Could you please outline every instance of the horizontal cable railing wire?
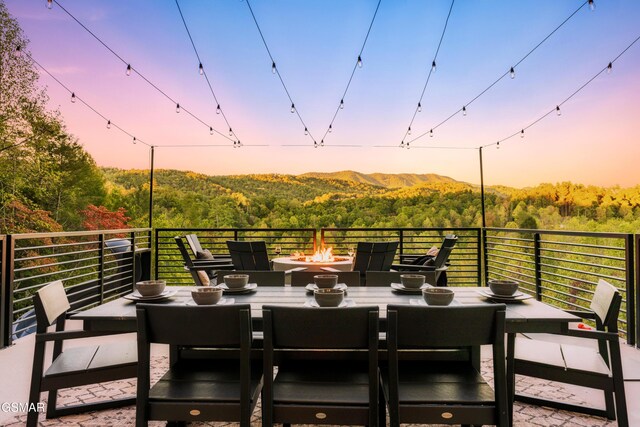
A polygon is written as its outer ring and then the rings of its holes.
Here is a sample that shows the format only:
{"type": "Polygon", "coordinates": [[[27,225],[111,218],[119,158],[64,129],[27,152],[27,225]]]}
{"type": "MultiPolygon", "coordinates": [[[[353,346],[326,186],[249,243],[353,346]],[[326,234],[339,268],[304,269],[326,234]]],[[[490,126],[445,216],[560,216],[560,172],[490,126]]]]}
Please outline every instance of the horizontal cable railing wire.
{"type": "Polygon", "coordinates": [[[487,228],[485,232],[485,279],[511,279],[519,281],[523,291],[535,295],[537,299],[563,309],[583,310],[589,306],[599,279],[607,280],[619,290],[623,298],[620,315],[620,331],[629,344],[635,344],[635,305],[633,299],[635,293],[633,273],[634,269],[633,258],[634,248],[632,235],[620,233],[603,233],[487,228]]]}
{"type": "Polygon", "coordinates": [[[121,296],[132,291],[134,279],[142,273],[142,261],[133,262],[134,254],[131,250],[133,241],[136,260],[146,253],[150,260],[151,244],[151,229],[134,229],[70,232],[17,234],[5,236],[2,241],[7,246],[3,253],[3,266],[8,269],[3,274],[2,345],[9,345],[12,340],[33,331],[35,323],[35,316],[32,304],[32,296],[46,284],[62,279],[72,310],[81,310],[121,296]]]}

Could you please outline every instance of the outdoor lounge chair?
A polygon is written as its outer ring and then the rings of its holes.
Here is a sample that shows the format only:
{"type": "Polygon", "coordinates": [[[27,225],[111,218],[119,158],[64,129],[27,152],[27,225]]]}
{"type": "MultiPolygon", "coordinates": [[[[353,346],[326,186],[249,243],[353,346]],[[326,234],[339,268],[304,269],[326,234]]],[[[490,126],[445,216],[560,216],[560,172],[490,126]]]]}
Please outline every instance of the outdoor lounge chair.
{"type": "Polygon", "coordinates": [[[448,269],[448,263],[449,257],[457,241],[458,237],[454,235],[446,235],[436,257],[435,258],[427,255],[416,258],[409,264],[395,264],[390,267],[395,271],[408,272],[432,272],[435,276],[432,284],[439,286],[447,286],[446,270],[448,269]]]}
{"type": "MultiPolygon", "coordinates": [[[[236,270],[245,270],[268,271],[272,270],[268,255],[265,241],[241,241],[227,240],[227,244],[233,265],[236,270]]],[[[307,269],[304,267],[296,267],[285,271],[286,276],[290,274],[294,271],[302,271],[307,269]]]]}
{"type": "Polygon", "coordinates": [[[188,252],[181,236],[175,236],[174,238],[184,262],[184,267],[191,275],[196,285],[199,286],[208,285],[216,276],[216,272],[220,270],[231,270],[235,267],[229,262],[229,259],[197,260],[192,259],[188,252]]]}

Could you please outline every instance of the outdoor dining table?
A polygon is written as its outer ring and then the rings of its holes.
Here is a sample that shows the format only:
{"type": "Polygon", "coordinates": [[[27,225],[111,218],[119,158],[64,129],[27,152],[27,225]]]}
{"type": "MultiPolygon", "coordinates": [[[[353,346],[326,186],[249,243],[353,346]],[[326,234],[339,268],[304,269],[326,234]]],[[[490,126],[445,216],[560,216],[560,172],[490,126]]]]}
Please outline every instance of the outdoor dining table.
{"type": "MultiPolygon", "coordinates": [[[[513,402],[515,379],[513,364],[515,345],[515,334],[520,333],[557,333],[567,331],[569,323],[580,322],[580,318],[531,298],[527,300],[506,304],[507,360],[507,385],[511,406],[513,402]]],[[[134,302],[124,298],[120,298],[73,315],[73,319],[82,320],[86,330],[132,332],[136,331],[136,311],[134,302]]],[[[251,307],[254,330],[262,331],[262,305],[302,306],[314,297],[303,287],[258,287],[253,292],[224,296],[234,299],[234,303],[249,303],[251,307]]],[[[358,305],[379,305],[381,322],[380,328],[383,332],[386,327],[386,305],[391,304],[415,304],[422,300],[422,296],[396,292],[389,287],[350,287],[346,297],[358,305]]],[[[484,288],[468,287],[451,287],[455,292],[455,302],[461,304],[493,304],[477,291],[484,288]]],[[[191,302],[190,287],[180,287],[175,297],[154,303],[158,304],[186,304],[191,302]]]]}

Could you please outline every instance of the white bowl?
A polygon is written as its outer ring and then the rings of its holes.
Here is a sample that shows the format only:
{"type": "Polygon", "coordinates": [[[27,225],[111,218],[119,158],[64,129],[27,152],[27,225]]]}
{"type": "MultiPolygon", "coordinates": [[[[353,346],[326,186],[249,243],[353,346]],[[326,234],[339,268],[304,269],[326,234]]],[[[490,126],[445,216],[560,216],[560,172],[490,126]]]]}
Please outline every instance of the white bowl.
{"type": "Polygon", "coordinates": [[[147,297],[160,295],[164,291],[166,284],[166,280],[146,280],[148,281],[143,281],[135,283],[136,290],[143,296],[147,297]]]}
{"type": "Polygon", "coordinates": [[[244,288],[248,283],[249,275],[245,274],[232,274],[224,276],[224,282],[226,286],[230,289],[235,289],[244,288]]]}

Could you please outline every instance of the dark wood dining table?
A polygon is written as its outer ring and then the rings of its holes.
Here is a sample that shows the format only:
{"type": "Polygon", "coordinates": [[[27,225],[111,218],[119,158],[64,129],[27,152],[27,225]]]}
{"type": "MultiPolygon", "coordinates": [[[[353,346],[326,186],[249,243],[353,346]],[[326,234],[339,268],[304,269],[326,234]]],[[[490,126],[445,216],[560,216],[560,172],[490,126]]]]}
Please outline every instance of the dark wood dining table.
{"type": "MultiPolygon", "coordinates": [[[[520,333],[559,333],[567,330],[570,323],[580,321],[580,318],[531,298],[527,300],[506,304],[507,362],[508,391],[512,405],[515,383],[515,377],[513,367],[513,359],[515,347],[515,334],[520,333]]],[[[83,321],[84,329],[93,331],[136,332],[136,317],[135,302],[124,298],[119,298],[98,306],[76,314],[71,318],[83,321]]],[[[233,298],[233,303],[247,303],[251,305],[254,330],[262,331],[262,305],[304,306],[313,300],[313,295],[303,287],[257,287],[254,291],[243,294],[224,295],[224,298],[233,298]]],[[[422,296],[398,292],[389,287],[350,287],[346,298],[355,305],[376,305],[380,307],[381,328],[384,332],[386,325],[386,305],[391,304],[421,304],[422,296]]],[[[486,288],[462,287],[452,287],[455,293],[454,304],[494,304],[478,292],[486,288]]],[[[190,294],[192,287],[177,287],[177,293],[169,299],[158,301],[155,304],[193,304],[190,294]]],[[[477,355],[479,364],[479,351],[477,355]]]]}

